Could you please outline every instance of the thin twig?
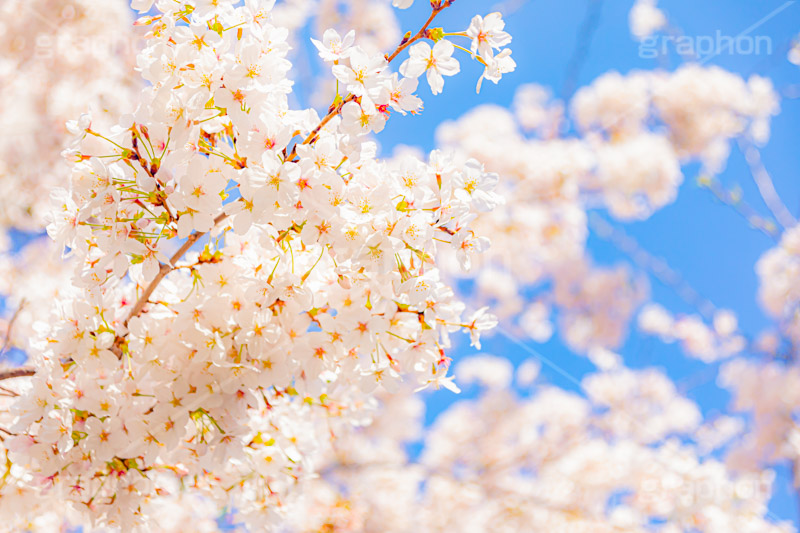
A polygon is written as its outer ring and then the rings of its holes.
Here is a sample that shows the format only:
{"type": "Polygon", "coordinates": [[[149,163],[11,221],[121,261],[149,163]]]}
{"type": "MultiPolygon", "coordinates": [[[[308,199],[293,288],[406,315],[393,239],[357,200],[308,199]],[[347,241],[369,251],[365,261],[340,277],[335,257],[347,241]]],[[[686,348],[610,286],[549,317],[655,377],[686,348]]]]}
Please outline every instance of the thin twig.
{"type": "Polygon", "coordinates": [[[712,176],[700,176],[697,180],[697,185],[710,191],[719,201],[733,209],[736,213],[740,215],[755,229],[777,241],[780,237],[780,233],[774,221],[763,217],[751,206],[742,199],[740,193],[735,190],[729,190],[723,187],[717,178],[712,176]]]}
{"type": "Polygon", "coordinates": [[[393,60],[406,48],[416,41],[424,37],[425,37],[428,28],[436,16],[450,4],[448,3],[433,9],[430,16],[416,35],[406,41],[402,42],[391,55],[385,57],[389,63],[393,60]]]}
{"type": "MultiPolygon", "coordinates": [[[[389,64],[404,50],[416,41],[423,38],[427,35],[428,28],[436,16],[447,7],[451,5],[451,1],[447,1],[438,6],[433,8],[431,14],[422,27],[414,36],[408,39],[404,38],[391,55],[384,56],[389,64]]],[[[325,125],[340,113],[346,103],[353,101],[357,98],[354,94],[349,94],[343,99],[331,108],[326,116],[321,121],[306,137],[299,145],[307,145],[314,141],[318,134],[325,125]]],[[[293,160],[296,155],[297,144],[296,143],[291,152],[285,159],[289,161],[293,160]]]]}
{"type": "Polygon", "coordinates": [[[740,137],[738,142],[740,149],[743,153],[751,171],[752,176],[758,188],[760,194],[765,203],[779,224],[785,228],[793,227],[797,222],[782,201],[775,188],[772,180],[764,165],[759,151],[752,142],[744,140],[740,137]]]}
{"type": "Polygon", "coordinates": [[[590,49],[592,39],[598,27],[602,8],[603,0],[589,0],[586,13],[578,33],[576,47],[569,61],[562,86],[560,95],[562,100],[567,101],[571,98],[577,85],[580,74],[586,62],[590,49]]]}
{"type": "MultiPolygon", "coordinates": [[[[158,273],[141,294],[133,306],[123,322],[123,326],[127,327],[130,320],[140,314],[148,302],[150,297],[162,280],[171,272],[179,268],[175,265],[191,247],[202,237],[208,232],[195,232],[189,236],[183,244],[173,255],[169,260],[168,264],[161,264],[158,273]]],[[[120,360],[123,356],[122,345],[124,341],[124,336],[117,336],[114,343],[110,349],[120,360]]],[[[228,214],[222,213],[215,218],[213,227],[216,227],[219,223],[227,218],[228,214]]]]}
{"type": "Polygon", "coordinates": [[[0,395],[12,397],[16,397],[20,395],[16,392],[12,390],[5,387],[0,386],[0,395]]]}

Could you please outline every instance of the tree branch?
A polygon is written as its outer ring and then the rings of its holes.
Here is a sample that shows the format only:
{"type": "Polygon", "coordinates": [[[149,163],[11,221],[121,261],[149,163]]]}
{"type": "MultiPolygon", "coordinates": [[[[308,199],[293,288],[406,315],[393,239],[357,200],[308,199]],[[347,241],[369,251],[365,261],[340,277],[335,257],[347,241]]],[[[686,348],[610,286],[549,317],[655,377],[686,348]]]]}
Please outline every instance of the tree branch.
{"type": "Polygon", "coordinates": [[[428,28],[436,16],[443,10],[450,5],[449,1],[432,9],[432,13],[422,27],[414,37],[402,42],[390,56],[386,56],[387,63],[393,60],[406,48],[416,41],[424,37],[425,37],[428,28]]]}
{"type": "Polygon", "coordinates": [[[8,379],[16,378],[21,377],[29,377],[35,375],[36,371],[33,367],[20,367],[18,368],[13,368],[5,370],[0,370],[0,381],[8,379]]]}
{"type": "MultiPolygon", "coordinates": [[[[169,260],[169,264],[162,264],[156,277],[150,282],[134,305],[123,323],[126,327],[131,319],[141,313],[149,298],[163,279],[171,272],[176,269],[175,263],[180,260],[183,256],[202,236],[206,235],[207,232],[196,232],[189,236],[184,243],[169,260]]],[[[27,377],[35,375],[36,371],[33,367],[22,367],[5,370],[0,370],[0,381],[20,377],[27,377]]],[[[124,339],[123,337],[117,337],[111,350],[118,358],[122,357],[121,345],[124,339]]],[[[224,213],[217,216],[214,220],[214,227],[229,216],[224,213]]],[[[8,337],[5,343],[8,344],[8,337]]]]}
{"type": "MultiPolygon", "coordinates": [[[[428,28],[436,16],[447,7],[451,6],[452,0],[447,0],[436,5],[432,2],[432,12],[420,30],[412,37],[408,39],[404,38],[391,55],[384,56],[389,63],[393,60],[404,50],[414,42],[426,36],[428,28]]],[[[345,104],[356,99],[355,94],[349,94],[332,108],[328,113],[299,145],[306,145],[314,141],[320,130],[331,120],[340,113],[345,104]]],[[[293,160],[296,155],[297,143],[293,148],[291,153],[286,158],[287,162],[293,160]]]]}
{"type": "Polygon", "coordinates": [[[738,143],[740,148],[744,155],[760,194],[764,202],[779,224],[785,228],[793,227],[797,222],[782,201],[775,188],[772,180],[762,161],[759,150],[749,141],[739,138],[738,143]]]}
{"type": "MultiPolygon", "coordinates": [[[[161,264],[159,271],[155,278],[150,282],[134,305],[122,324],[126,327],[131,319],[140,314],[152,294],[163,279],[171,272],[177,268],[175,265],[192,246],[202,237],[208,232],[195,232],[188,237],[184,243],[169,260],[169,264],[161,264]]],[[[214,218],[214,227],[222,221],[227,218],[227,214],[223,213],[214,218]]]]}
{"type": "MultiPolygon", "coordinates": [[[[169,260],[168,264],[161,264],[158,272],[154,279],[150,282],[134,304],[127,316],[123,322],[123,326],[127,327],[130,320],[140,314],[144,308],[150,297],[163,279],[171,272],[177,269],[176,264],[191,247],[202,237],[209,232],[195,232],[189,236],[183,244],[173,255],[169,260]]],[[[124,341],[124,336],[117,336],[110,350],[116,355],[118,359],[122,359],[123,354],[121,346],[124,341]]],[[[213,222],[215,227],[229,216],[225,212],[215,218],[213,222]]]]}

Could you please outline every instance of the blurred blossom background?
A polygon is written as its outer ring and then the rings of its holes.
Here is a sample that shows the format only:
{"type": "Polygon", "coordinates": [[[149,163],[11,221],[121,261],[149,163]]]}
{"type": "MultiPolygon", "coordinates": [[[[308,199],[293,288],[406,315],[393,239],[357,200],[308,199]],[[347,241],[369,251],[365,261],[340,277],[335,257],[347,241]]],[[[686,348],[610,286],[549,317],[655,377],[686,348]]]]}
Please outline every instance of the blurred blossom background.
{"type": "MultiPolygon", "coordinates": [[[[687,61],[680,54],[693,46],[700,55],[709,40],[714,40],[713,51],[698,57],[704,67],[718,66],[746,78],[754,74],[770,78],[780,101],[780,112],[771,118],[770,139],[759,151],[778,194],[794,217],[800,216],[800,180],[795,179],[800,163],[800,129],[800,69],[795,48],[800,30],[800,3],[777,1],[663,1],[658,4],[668,21],[650,40],[641,41],[632,34],[632,2],[610,0],[508,1],[492,5],[505,14],[506,30],[514,36],[514,57],[519,67],[498,85],[485,84],[476,96],[469,75],[452,79],[458,91],[439,98],[418,117],[405,117],[389,123],[380,140],[384,153],[390,153],[413,126],[423,149],[434,148],[440,122],[459,119],[465,109],[489,103],[511,108],[518,85],[533,83],[546,88],[554,98],[568,101],[574,93],[610,71],[625,74],[658,68],[673,72],[687,61]],[[752,38],[757,53],[738,53],[717,36],[752,38]],[[694,40],[678,41],[680,35],[694,40]]],[[[745,215],[698,182],[702,175],[701,165],[696,162],[682,165],[683,180],[676,199],[643,221],[616,221],[603,209],[594,210],[586,249],[599,265],[612,266],[623,264],[648,281],[650,299],[677,314],[713,316],[715,309],[732,309],[737,314],[740,332],[752,343],[775,324],[758,298],[758,279],[754,265],[767,250],[775,246],[775,239],[754,228],[745,215]],[[658,268],[667,267],[670,273],[665,275],[658,268]]],[[[675,382],[678,390],[697,403],[706,418],[729,411],[731,396],[717,381],[721,361],[706,362],[686,356],[678,342],[666,343],[635,328],[635,319],[617,350],[629,368],[661,367],[675,382]]],[[[596,368],[588,358],[574,354],[556,330],[547,342],[537,343],[506,328],[482,341],[482,351],[509,358],[516,365],[531,358],[547,358],[540,371],[543,379],[567,390],[581,392],[577,381],[596,368]]],[[[739,197],[763,218],[773,219],[759,192],[742,149],[732,140],[730,156],[718,176],[719,186],[739,197]]],[[[769,506],[774,515],[800,523],[791,473],[786,465],[777,466],[776,493],[769,506]]],[[[477,387],[466,387],[459,397],[442,390],[427,397],[427,424],[453,402],[477,394],[477,387]]],[[[479,10],[485,3],[462,0],[463,10],[446,13],[456,26],[467,23],[457,16],[479,10]]],[[[570,120],[561,131],[568,136],[576,131],[569,103],[564,110],[570,120]]],[[[417,6],[400,14],[400,21],[411,21],[425,6],[417,6]]],[[[462,344],[454,359],[476,352],[462,344]]],[[[535,298],[536,289],[528,289],[525,298],[535,298]]],[[[759,358],[760,354],[745,350],[746,355],[759,358]]],[[[738,46],[747,52],[750,44],[738,46]]]]}

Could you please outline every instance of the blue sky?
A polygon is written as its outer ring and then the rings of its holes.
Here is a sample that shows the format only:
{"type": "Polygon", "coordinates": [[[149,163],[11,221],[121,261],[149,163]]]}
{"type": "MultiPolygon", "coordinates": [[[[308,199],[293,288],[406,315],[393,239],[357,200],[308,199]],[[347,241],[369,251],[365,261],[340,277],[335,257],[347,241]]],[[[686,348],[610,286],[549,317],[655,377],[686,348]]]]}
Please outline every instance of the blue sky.
{"type": "MultiPolygon", "coordinates": [[[[385,150],[412,137],[425,149],[433,148],[435,127],[444,120],[457,118],[476,104],[493,103],[508,106],[518,85],[531,82],[550,87],[555,95],[562,94],[570,62],[579,44],[581,29],[588,17],[594,30],[576,80],[579,87],[612,69],[624,73],[637,69],[675,68],[681,63],[675,54],[657,59],[640,58],[639,46],[628,31],[628,12],[634,0],[532,0],[494,4],[472,0],[460,0],[436,20],[447,31],[457,31],[466,27],[472,14],[495,11],[498,6],[518,4],[519,8],[507,17],[507,30],[515,37],[511,45],[518,68],[498,85],[485,84],[479,96],[473,89],[481,68],[462,59],[462,74],[446,81],[444,96],[431,97],[422,83],[420,92],[426,104],[421,116],[392,119],[379,138],[385,150]]],[[[734,309],[739,315],[742,331],[751,338],[770,323],[756,301],[757,281],[754,266],[759,256],[774,244],[774,240],[750,228],[743,217],[695,184],[696,167],[684,167],[685,180],[677,201],[645,221],[620,226],[650,254],[664,259],[698,293],[720,308],[734,309]]],[[[772,79],[778,92],[785,96],[800,87],[800,68],[788,62],[786,54],[793,38],[800,32],[800,2],[735,0],[715,1],[662,0],[658,5],[667,13],[671,23],[688,36],[738,35],[750,29],[750,36],[768,38],[771,50],[762,42],[760,55],[720,54],[707,62],[744,75],[759,74],[772,79]]],[[[706,416],[725,409],[729,397],[715,385],[716,368],[685,358],[674,345],[665,345],[656,339],[634,334],[620,351],[631,367],[657,366],[666,370],[686,395],[698,402],[706,416]]],[[[800,180],[796,179],[800,162],[800,99],[782,97],[780,115],[773,119],[771,140],[761,154],[781,197],[795,217],[800,213],[800,180]]],[[[748,203],[764,215],[768,215],[741,153],[734,145],[727,168],[719,177],[726,187],[740,186],[748,203]]],[[[585,359],[571,353],[557,338],[543,345],[529,345],[577,379],[594,367],[585,359]]],[[[791,494],[787,473],[781,468],[771,509],[775,516],[799,523],[795,496],[791,494]]],[[[696,312],[671,289],[651,279],[653,299],[676,312],[696,312]]],[[[606,264],[631,261],[610,244],[591,236],[588,249],[598,262],[606,264]]],[[[484,342],[484,350],[520,362],[531,355],[498,336],[484,342]]],[[[414,30],[427,14],[427,2],[417,1],[415,7],[400,14],[404,30],[414,30]]],[[[428,396],[428,421],[458,398],[444,390],[428,396]]],[[[542,373],[546,380],[570,390],[578,390],[574,382],[545,364],[542,373]]],[[[466,346],[455,353],[455,359],[474,352],[466,346]]]]}

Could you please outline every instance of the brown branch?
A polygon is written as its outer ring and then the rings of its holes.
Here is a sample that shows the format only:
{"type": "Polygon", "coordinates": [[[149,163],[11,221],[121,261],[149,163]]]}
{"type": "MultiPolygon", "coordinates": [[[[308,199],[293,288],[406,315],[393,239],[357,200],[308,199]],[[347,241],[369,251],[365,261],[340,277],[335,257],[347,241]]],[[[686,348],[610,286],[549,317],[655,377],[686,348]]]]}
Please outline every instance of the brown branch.
{"type": "MultiPolygon", "coordinates": [[[[155,277],[147,286],[143,292],[139,297],[123,322],[123,326],[127,327],[130,320],[140,314],[148,302],[150,297],[163,279],[171,272],[178,268],[175,264],[179,261],[188,250],[202,237],[208,232],[195,232],[188,237],[184,243],[173,255],[169,260],[168,264],[161,263],[159,271],[155,277]]],[[[116,355],[118,359],[122,359],[123,353],[121,345],[124,341],[124,336],[117,336],[110,350],[116,355]]],[[[214,227],[229,216],[223,212],[213,220],[214,227]]]]}
{"type": "MultiPolygon", "coordinates": [[[[432,10],[431,14],[417,34],[408,39],[404,38],[391,55],[384,56],[388,63],[392,61],[404,50],[419,39],[426,37],[428,28],[436,16],[447,7],[451,5],[451,0],[447,0],[434,6],[432,1],[432,10]]],[[[326,124],[340,113],[346,103],[353,101],[357,98],[354,94],[349,94],[342,100],[331,108],[328,113],[299,145],[307,145],[314,141],[317,135],[326,124]]],[[[295,144],[291,153],[285,159],[287,162],[293,160],[296,155],[297,144],[295,144]]]]}
{"type": "MultiPolygon", "coordinates": [[[[161,281],[171,272],[176,269],[175,263],[180,260],[183,256],[202,236],[206,235],[207,232],[196,232],[189,236],[186,241],[170,259],[168,264],[161,264],[159,271],[155,278],[149,283],[142,294],[136,302],[123,323],[126,326],[133,317],[138,316],[161,281]]],[[[0,370],[0,381],[20,377],[27,377],[35,375],[36,371],[33,367],[22,367],[5,370],[0,370]]],[[[121,359],[122,355],[121,343],[124,341],[124,337],[117,337],[111,350],[117,357],[121,359]]],[[[217,216],[214,220],[214,226],[228,217],[226,213],[217,216]]]]}
{"type": "MultiPolygon", "coordinates": [[[[329,121],[340,113],[345,104],[356,99],[356,95],[350,94],[336,105],[308,135],[300,145],[306,145],[314,141],[316,136],[319,132],[329,121]]],[[[291,160],[296,154],[296,144],[291,154],[287,159],[291,160]]]]}
{"type": "Polygon", "coordinates": [[[33,367],[20,367],[4,370],[0,370],[0,381],[3,380],[21,377],[29,377],[35,375],[36,371],[33,367]]]}
{"type": "MultiPolygon", "coordinates": [[[[208,232],[195,232],[187,238],[183,245],[177,250],[169,260],[169,264],[161,264],[159,271],[155,278],[150,282],[134,305],[122,324],[126,327],[131,319],[140,314],[152,294],[163,279],[171,272],[177,268],[175,265],[183,256],[200,238],[204,236],[208,232]]],[[[224,213],[217,216],[214,220],[214,227],[229,216],[224,213]]]]}
{"type": "Polygon", "coordinates": [[[443,10],[450,5],[450,1],[433,8],[432,12],[428,19],[416,35],[406,41],[404,40],[390,56],[385,56],[387,61],[390,62],[396,58],[402,51],[416,41],[426,36],[426,33],[428,28],[436,16],[443,10]]]}

